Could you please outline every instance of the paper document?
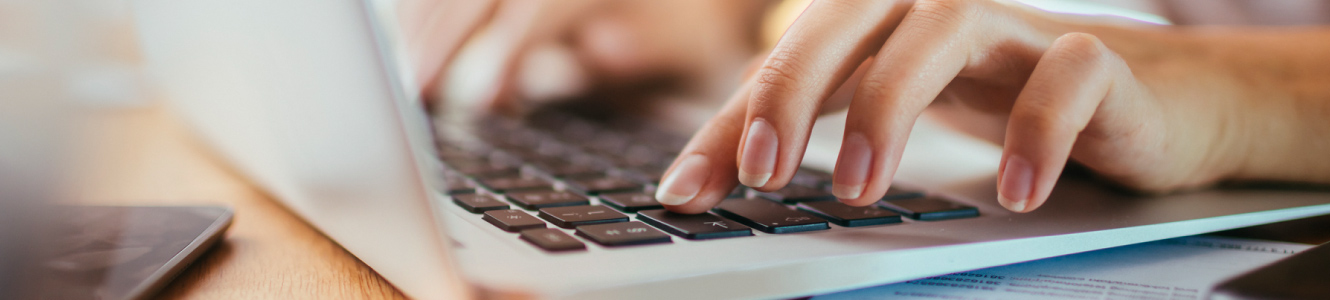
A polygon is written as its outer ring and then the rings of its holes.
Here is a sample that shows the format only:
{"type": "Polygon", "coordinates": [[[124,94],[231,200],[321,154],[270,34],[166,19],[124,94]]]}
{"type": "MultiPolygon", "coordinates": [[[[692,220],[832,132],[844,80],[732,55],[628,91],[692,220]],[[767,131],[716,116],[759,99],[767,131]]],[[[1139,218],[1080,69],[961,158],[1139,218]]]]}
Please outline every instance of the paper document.
{"type": "Polygon", "coordinates": [[[1314,246],[1312,245],[1209,236],[1193,236],[1125,246],[961,273],[940,276],[819,296],[812,299],[1081,299],[1185,300],[1201,299],[1213,286],[1226,279],[1314,246]]]}

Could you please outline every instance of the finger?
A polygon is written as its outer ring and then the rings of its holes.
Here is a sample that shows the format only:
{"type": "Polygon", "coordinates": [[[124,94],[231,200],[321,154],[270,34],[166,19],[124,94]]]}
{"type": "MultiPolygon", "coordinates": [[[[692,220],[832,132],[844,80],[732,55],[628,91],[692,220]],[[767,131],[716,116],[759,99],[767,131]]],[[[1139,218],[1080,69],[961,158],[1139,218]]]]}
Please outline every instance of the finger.
{"type": "Polygon", "coordinates": [[[434,91],[438,95],[445,95],[449,100],[488,110],[517,111],[522,108],[516,101],[521,94],[514,90],[517,83],[518,66],[522,65],[529,49],[534,45],[559,42],[561,35],[577,21],[578,17],[590,10],[602,0],[575,0],[571,1],[505,1],[498,4],[488,24],[479,37],[472,39],[475,44],[467,45],[462,56],[452,59],[458,66],[444,66],[446,73],[441,75],[443,84],[436,85],[435,89],[465,89],[461,94],[450,90],[434,91]],[[457,68],[465,64],[472,68],[457,68]]]}
{"type": "Polygon", "coordinates": [[[833,193],[846,204],[858,206],[868,205],[880,199],[889,188],[911,129],[920,114],[965,67],[970,53],[981,46],[973,44],[981,23],[976,15],[980,9],[966,1],[919,1],[912,9],[878,53],[858,86],[849,106],[842,145],[833,176],[833,193]]]}
{"type": "Polygon", "coordinates": [[[656,198],[669,210],[682,213],[703,213],[728,196],[737,184],[736,153],[738,146],[733,142],[741,136],[752,85],[751,80],[736,92],[718,114],[714,117],[697,132],[675,161],[665,173],[662,182],[656,192],[656,198]]]}
{"type": "Polygon", "coordinates": [[[1082,33],[1069,33],[1058,38],[1040,59],[1014,105],[1009,119],[998,181],[1000,204],[1014,212],[1026,212],[1034,210],[1045,202],[1067,161],[1080,133],[1087,129],[1093,119],[1104,117],[1113,118],[1120,113],[1124,95],[1130,95],[1141,90],[1124,61],[1101,43],[1095,36],[1082,33]]]}
{"type": "Polygon", "coordinates": [[[512,111],[519,111],[525,108],[517,101],[526,100],[516,91],[518,67],[524,64],[530,50],[534,45],[546,43],[561,43],[560,38],[584,15],[602,0],[572,0],[570,1],[507,1],[500,5],[491,29],[500,41],[496,51],[501,60],[497,72],[492,74],[499,76],[489,81],[497,84],[490,87],[488,95],[480,100],[489,109],[512,111]]]}
{"type": "Polygon", "coordinates": [[[812,3],[787,31],[758,72],[744,121],[744,131],[737,154],[739,163],[739,180],[748,186],[769,192],[785,185],[800,164],[812,125],[821,105],[885,39],[886,34],[892,30],[908,8],[907,2],[864,0],[860,1],[819,1],[812,3]]]}
{"type": "Polygon", "coordinates": [[[414,57],[416,82],[422,91],[432,89],[446,62],[450,60],[490,13],[495,6],[495,0],[405,0],[398,5],[398,14],[400,16],[402,32],[408,47],[408,52],[414,57]]]}

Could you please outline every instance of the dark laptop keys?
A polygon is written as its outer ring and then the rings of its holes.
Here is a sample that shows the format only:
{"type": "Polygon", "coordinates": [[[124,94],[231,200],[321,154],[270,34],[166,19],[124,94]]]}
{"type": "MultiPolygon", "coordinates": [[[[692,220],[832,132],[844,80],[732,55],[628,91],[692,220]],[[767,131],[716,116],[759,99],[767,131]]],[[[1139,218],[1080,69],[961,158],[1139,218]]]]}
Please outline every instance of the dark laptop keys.
{"type": "Polygon", "coordinates": [[[829,229],[829,225],[824,220],[806,212],[792,210],[778,203],[759,198],[745,198],[743,199],[728,199],[721,202],[715,209],[720,215],[729,218],[767,233],[789,233],[829,229]]]}
{"type": "Polygon", "coordinates": [[[606,169],[590,162],[572,162],[561,159],[546,159],[532,163],[533,166],[542,171],[555,177],[562,178],[585,176],[593,176],[603,174],[606,169]]]}
{"type": "Polygon", "coordinates": [[[642,185],[634,181],[618,176],[604,176],[602,177],[596,177],[576,179],[570,179],[566,181],[572,188],[584,191],[589,194],[595,194],[617,192],[638,191],[642,190],[642,185]]]}
{"type": "Polygon", "coordinates": [[[586,246],[580,241],[558,229],[544,228],[540,229],[525,230],[520,232],[520,238],[547,251],[555,252],[585,250],[586,246]]]}
{"type": "Polygon", "coordinates": [[[760,192],[757,194],[761,197],[790,204],[811,201],[836,200],[835,196],[829,192],[818,188],[814,188],[798,185],[789,185],[776,191],[772,192],[760,192]]]}
{"type": "Polygon", "coordinates": [[[485,211],[496,210],[505,210],[510,208],[508,204],[493,197],[493,196],[477,194],[460,194],[452,196],[454,203],[466,210],[473,213],[481,213],[485,211]]]}
{"type": "Polygon", "coordinates": [[[553,183],[545,179],[531,176],[504,176],[506,177],[483,178],[478,180],[480,184],[496,192],[502,192],[518,190],[543,189],[553,189],[553,183]]]}
{"type": "Polygon", "coordinates": [[[577,227],[576,234],[608,247],[650,244],[661,243],[668,243],[672,242],[670,236],[641,222],[623,222],[619,223],[615,223],[591,225],[577,227]]]}
{"type": "Polygon", "coordinates": [[[819,202],[807,202],[799,204],[799,209],[805,211],[812,213],[828,220],[838,225],[846,227],[853,227],[888,224],[901,222],[901,215],[889,210],[884,209],[876,206],[856,207],[844,204],[838,201],[821,201],[819,202]]]}
{"type": "Polygon", "coordinates": [[[515,165],[503,163],[493,162],[486,160],[458,163],[450,163],[449,166],[461,173],[476,177],[488,177],[511,176],[516,175],[520,173],[520,168],[515,165]]]}
{"type": "Polygon", "coordinates": [[[915,198],[885,201],[881,201],[883,207],[895,211],[912,219],[924,221],[929,221],[975,217],[979,215],[977,208],[961,204],[935,197],[924,197],[920,198],[915,198]]]}
{"type": "Polygon", "coordinates": [[[668,165],[661,166],[657,165],[649,165],[633,168],[631,170],[631,175],[640,180],[653,184],[659,184],[663,178],[662,177],[668,166],[668,165]]]}
{"type": "Polygon", "coordinates": [[[601,203],[629,213],[645,210],[658,209],[664,208],[652,195],[644,192],[633,192],[631,193],[615,193],[599,195],[601,203]]]}
{"type": "Polygon", "coordinates": [[[521,207],[528,210],[534,210],[539,208],[569,206],[587,205],[591,204],[588,198],[568,191],[544,190],[538,190],[536,191],[523,191],[506,193],[505,196],[511,201],[521,207]]]}
{"type": "Polygon", "coordinates": [[[570,229],[579,226],[595,224],[619,222],[624,222],[628,221],[628,216],[607,207],[601,206],[571,206],[567,207],[553,207],[541,209],[539,213],[540,218],[544,219],[560,227],[570,229]]]}
{"type": "Polygon", "coordinates": [[[657,227],[667,232],[692,240],[712,239],[753,235],[749,227],[734,221],[724,219],[708,213],[698,214],[680,214],[661,209],[640,211],[637,218],[643,222],[657,227]]]}
{"type": "Polygon", "coordinates": [[[905,188],[900,188],[895,186],[891,186],[887,192],[882,198],[881,200],[894,200],[899,199],[918,198],[926,196],[922,191],[905,188]]]}
{"type": "Polygon", "coordinates": [[[486,211],[482,219],[498,227],[503,230],[511,232],[517,232],[530,229],[546,228],[546,223],[535,217],[527,213],[520,210],[494,210],[492,211],[486,211]]]}

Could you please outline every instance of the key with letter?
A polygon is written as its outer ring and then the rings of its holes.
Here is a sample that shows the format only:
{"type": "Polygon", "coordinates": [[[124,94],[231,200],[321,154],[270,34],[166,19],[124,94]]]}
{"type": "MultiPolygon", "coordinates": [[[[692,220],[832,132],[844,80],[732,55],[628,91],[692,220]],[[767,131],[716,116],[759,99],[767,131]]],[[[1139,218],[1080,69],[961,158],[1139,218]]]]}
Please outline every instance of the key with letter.
{"type": "Polygon", "coordinates": [[[576,229],[576,234],[589,239],[599,244],[610,247],[662,243],[668,243],[672,242],[668,235],[641,222],[622,222],[620,223],[615,223],[581,226],[576,229]]]}
{"type": "Polygon", "coordinates": [[[523,230],[545,228],[546,223],[535,217],[520,210],[494,210],[485,212],[482,219],[498,227],[503,230],[511,232],[518,232],[523,230]]]}
{"type": "Polygon", "coordinates": [[[542,208],[552,207],[586,205],[590,204],[589,199],[583,196],[567,191],[545,190],[538,190],[536,191],[527,191],[506,193],[505,196],[511,201],[524,209],[531,210],[542,208]]]}
{"type": "Polygon", "coordinates": [[[824,218],[838,225],[848,227],[852,227],[899,223],[901,222],[901,215],[891,211],[876,206],[856,207],[844,204],[838,201],[821,201],[819,202],[806,202],[799,205],[800,210],[809,212],[824,218]]]}
{"type": "Polygon", "coordinates": [[[509,209],[509,205],[489,195],[477,194],[460,194],[452,196],[454,203],[472,213],[481,213],[485,211],[509,209]]]}
{"type": "Polygon", "coordinates": [[[977,208],[961,204],[935,197],[925,197],[923,198],[915,198],[885,201],[881,201],[882,206],[886,208],[900,213],[912,219],[924,221],[928,221],[975,217],[979,215],[977,208]]]}
{"type": "Polygon", "coordinates": [[[821,189],[797,185],[787,185],[786,187],[772,192],[760,192],[757,194],[761,197],[789,204],[793,204],[801,202],[831,200],[837,199],[833,194],[821,189]]]}
{"type": "Polygon", "coordinates": [[[752,236],[751,227],[707,213],[699,214],[680,214],[661,209],[657,210],[646,210],[638,212],[638,220],[687,239],[697,240],[744,236],[752,236]]]}
{"type": "Polygon", "coordinates": [[[543,228],[541,229],[533,229],[520,232],[520,238],[547,251],[555,252],[566,251],[585,250],[586,246],[580,241],[558,229],[543,228]]]}
{"type": "Polygon", "coordinates": [[[720,215],[737,221],[767,233],[789,233],[829,229],[828,223],[824,220],[808,213],[789,209],[783,205],[769,200],[758,198],[746,198],[742,199],[728,199],[721,202],[715,209],[720,215]]]}
{"type": "Polygon", "coordinates": [[[664,207],[650,194],[641,192],[634,192],[632,193],[625,193],[603,194],[599,196],[602,203],[616,208],[622,211],[630,213],[642,210],[661,209],[664,207]]]}
{"type": "Polygon", "coordinates": [[[565,181],[573,188],[591,194],[609,193],[616,192],[641,191],[643,186],[641,184],[619,176],[604,176],[599,177],[572,179],[565,181]]]}
{"type": "Polygon", "coordinates": [[[618,222],[624,222],[628,221],[628,216],[604,206],[571,206],[567,207],[554,207],[541,209],[539,213],[540,217],[560,227],[570,229],[578,226],[594,224],[618,222]]]}

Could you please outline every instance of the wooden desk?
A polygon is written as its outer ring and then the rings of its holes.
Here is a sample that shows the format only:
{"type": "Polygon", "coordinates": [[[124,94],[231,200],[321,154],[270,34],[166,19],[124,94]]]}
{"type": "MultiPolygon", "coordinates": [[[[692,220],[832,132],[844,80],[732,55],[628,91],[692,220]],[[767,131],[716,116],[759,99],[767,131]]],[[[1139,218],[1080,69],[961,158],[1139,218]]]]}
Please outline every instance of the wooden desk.
{"type": "Polygon", "coordinates": [[[212,204],[228,205],[235,209],[235,219],[224,240],[181,275],[158,296],[167,299],[405,299],[403,295],[367,266],[245,180],[191,134],[183,124],[165,109],[155,107],[98,111],[92,117],[86,145],[81,147],[89,154],[80,162],[78,200],[85,203],[167,205],[212,204]]]}

